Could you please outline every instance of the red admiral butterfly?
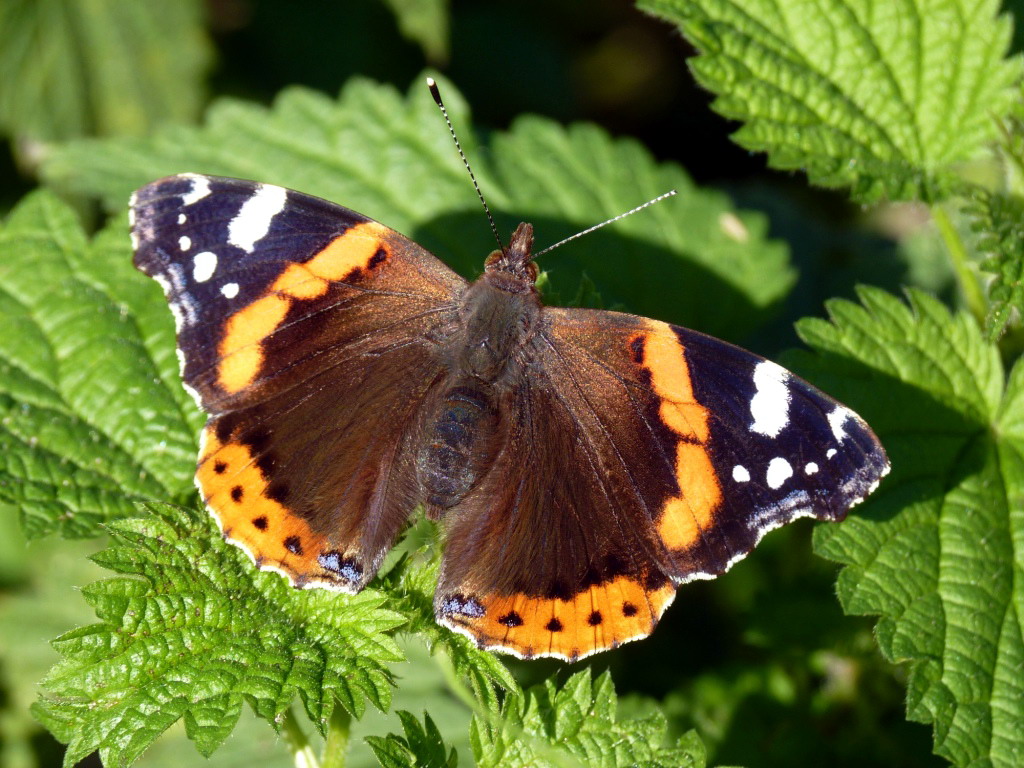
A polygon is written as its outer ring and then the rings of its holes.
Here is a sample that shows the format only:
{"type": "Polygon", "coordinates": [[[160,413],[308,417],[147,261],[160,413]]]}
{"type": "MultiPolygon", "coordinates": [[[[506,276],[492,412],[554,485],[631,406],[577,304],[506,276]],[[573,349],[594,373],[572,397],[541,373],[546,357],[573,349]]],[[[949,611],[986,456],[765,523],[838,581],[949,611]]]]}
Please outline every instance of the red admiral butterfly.
{"type": "Polygon", "coordinates": [[[766,532],[801,516],[837,521],[876,487],[890,467],[881,444],[859,416],[776,364],[724,342],[668,323],[615,312],[544,307],[536,289],[532,225],[520,223],[507,246],[488,255],[483,275],[470,284],[414,242],[357,212],[295,191],[249,181],[185,174],[159,180],[139,190],[132,200],[135,265],[162,284],[176,321],[183,380],[207,414],[196,478],[203,499],[229,539],[251,555],[259,567],[282,572],[296,586],[359,591],[372,580],[388,550],[418,505],[445,523],[446,543],[434,608],[439,622],[492,650],[573,660],[648,635],[682,583],[718,576],[750,551],[766,532]]]}

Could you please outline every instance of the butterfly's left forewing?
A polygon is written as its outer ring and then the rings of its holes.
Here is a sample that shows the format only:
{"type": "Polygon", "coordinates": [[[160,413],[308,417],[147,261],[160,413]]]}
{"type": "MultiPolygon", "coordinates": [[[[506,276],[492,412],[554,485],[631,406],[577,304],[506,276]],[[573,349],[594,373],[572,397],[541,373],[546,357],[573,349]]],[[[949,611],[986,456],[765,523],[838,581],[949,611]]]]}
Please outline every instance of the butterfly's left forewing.
{"type": "Polygon", "coordinates": [[[196,479],[205,504],[218,520],[226,537],[247,550],[261,567],[282,571],[296,586],[324,586],[356,592],[369,582],[416,503],[415,450],[416,425],[446,371],[436,339],[450,333],[464,281],[422,248],[396,232],[356,212],[292,190],[240,180],[188,174],[161,179],[136,192],[133,202],[136,265],[163,286],[176,321],[183,379],[210,418],[204,431],[196,479]]]}
{"type": "Polygon", "coordinates": [[[435,606],[441,622],[476,639],[480,644],[526,656],[545,655],[573,659],[649,634],[681,582],[718,575],[751,550],[766,532],[802,515],[835,521],[874,488],[889,466],[880,443],[860,417],[784,369],[727,343],[665,323],[617,313],[546,308],[544,328],[532,345],[526,386],[515,395],[519,416],[506,428],[509,451],[454,515],[435,606]]]}

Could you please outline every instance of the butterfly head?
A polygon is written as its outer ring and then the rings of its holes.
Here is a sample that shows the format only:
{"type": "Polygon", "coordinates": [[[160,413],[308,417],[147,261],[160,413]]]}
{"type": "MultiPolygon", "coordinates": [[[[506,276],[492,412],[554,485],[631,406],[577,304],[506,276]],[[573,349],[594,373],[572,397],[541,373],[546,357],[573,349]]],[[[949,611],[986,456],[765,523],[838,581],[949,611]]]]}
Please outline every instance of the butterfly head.
{"type": "Polygon", "coordinates": [[[487,258],[485,262],[485,272],[490,273],[501,273],[506,276],[527,284],[532,287],[536,279],[538,271],[533,261],[532,247],[534,239],[533,228],[531,224],[523,222],[516,229],[512,235],[508,245],[501,250],[495,250],[487,258]]]}

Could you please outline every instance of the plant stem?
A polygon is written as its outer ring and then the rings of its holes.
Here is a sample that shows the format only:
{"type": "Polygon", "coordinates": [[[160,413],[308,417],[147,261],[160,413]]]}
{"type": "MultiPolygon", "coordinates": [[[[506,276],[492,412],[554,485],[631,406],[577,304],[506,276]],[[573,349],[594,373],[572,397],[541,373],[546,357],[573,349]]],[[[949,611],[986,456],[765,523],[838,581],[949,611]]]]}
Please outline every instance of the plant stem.
{"type": "Polygon", "coordinates": [[[284,712],[282,720],[282,730],[284,738],[292,754],[296,768],[320,768],[320,764],[309,740],[297,721],[292,709],[290,708],[284,712]]]}
{"type": "Polygon", "coordinates": [[[932,215],[941,236],[949,252],[968,309],[980,323],[984,323],[986,312],[986,302],[983,290],[979,281],[971,268],[965,246],[955,229],[945,209],[937,203],[931,207],[932,215]]]}
{"type": "Polygon", "coordinates": [[[470,690],[459,677],[448,653],[439,647],[435,652],[434,657],[442,671],[446,684],[453,695],[475,713],[481,707],[470,690]]]}
{"type": "Polygon", "coordinates": [[[336,701],[328,725],[327,737],[324,747],[322,758],[322,768],[344,768],[351,727],[351,715],[341,704],[336,701]]]}

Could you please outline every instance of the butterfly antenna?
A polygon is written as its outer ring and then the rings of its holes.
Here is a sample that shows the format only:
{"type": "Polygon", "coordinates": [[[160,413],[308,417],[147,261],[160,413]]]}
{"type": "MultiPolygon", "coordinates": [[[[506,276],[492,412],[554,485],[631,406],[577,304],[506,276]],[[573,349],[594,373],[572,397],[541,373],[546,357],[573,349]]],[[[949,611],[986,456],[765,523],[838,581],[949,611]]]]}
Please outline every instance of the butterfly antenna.
{"type": "Polygon", "coordinates": [[[673,189],[636,207],[588,228],[562,240],[534,254],[532,258],[535,259],[544,254],[569,242],[584,236],[607,225],[615,222],[640,211],[654,204],[677,194],[677,190],[673,189]]]}
{"type": "Polygon", "coordinates": [[[427,85],[434,100],[441,111],[460,156],[471,179],[474,188],[482,204],[491,227],[492,231],[501,251],[505,252],[505,247],[498,233],[495,222],[466,156],[463,151],[440,94],[435,79],[427,77],[427,85]]]}

